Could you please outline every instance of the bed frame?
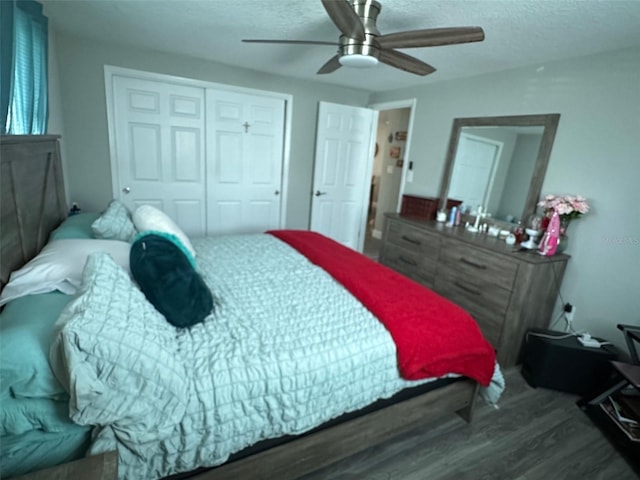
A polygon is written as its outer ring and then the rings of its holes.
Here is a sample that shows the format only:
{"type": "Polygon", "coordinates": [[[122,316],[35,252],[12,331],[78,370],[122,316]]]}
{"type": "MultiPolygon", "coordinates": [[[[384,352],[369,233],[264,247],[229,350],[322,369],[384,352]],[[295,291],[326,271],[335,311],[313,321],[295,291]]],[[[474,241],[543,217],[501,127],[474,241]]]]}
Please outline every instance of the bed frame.
{"type": "Polygon", "coordinates": [[[470,380],[464,379],[429,392],[312,434],[237,461],[224,464],[211,470],[189,478],[200,480],[235,480],[239,479],[294,480],[343,459],[391,439],[411,430],[422,427],[428,428],[428,423],[455,412],[468,422],[472,420],[473,411],[478,385],[470,380]]]}
{"type": "Polygon", "coordinates": [[[0,251],[0,290],[6,284],[11,272],[21,267],[38,253],[47,241],[50,233],[66,217],[67,209],[62,171],[58,136],[46,135],[35,136],[22,135],[18,136],[0,136],[0,164],[1,218],[0,229],[2,241],[0,251]]]}
{"type": "MultiPolygon", "coordinates": [[[[462,379],[442,387],[344,422],[292,440],[288,442],[205,471],[201,469],[190,474],[182,474],[172,478],[194,478],[200,480],[274,479],[294,479],[329,465],[413,429],[422,427],[434,420],[456,412],[470,423],[478,388],[477,383],[469,379],[462,379]]],[[[67,215],[58,136],[3,136],[1,140],[2,262],[1,280],[3,287],[12,271],[20,267],[38,253],[47,240],[50,233],[67,215]]]]}

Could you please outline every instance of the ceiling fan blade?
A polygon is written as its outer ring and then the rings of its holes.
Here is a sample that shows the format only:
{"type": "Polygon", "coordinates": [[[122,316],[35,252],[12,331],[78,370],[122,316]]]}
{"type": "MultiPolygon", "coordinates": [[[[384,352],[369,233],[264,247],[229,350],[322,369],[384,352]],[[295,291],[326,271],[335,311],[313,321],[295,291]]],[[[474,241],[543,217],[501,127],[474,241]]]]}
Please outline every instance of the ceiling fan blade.
{"type": "Polygon", "coordinates": [[[247,43],[256,43],[279,44],[297,44],[320,45],[325,45],[338,46],[338,43],[334,42],[320,41],[291,40],[281,40],[259,39],[243,39],[242,42],[247,43]]]}
{"type": "Polygon", "coordinates": [[[365,32],[364,27],[360,18],[356,13],[350,3],[345,0],[322,0],[322,3],[327,13],[333,22],[346,37],[361,40],[365,40],[365,32]]]}
{"type": "Polygon", "coordinates": [[[411,73],[423,76],[430,74],[436,71],[434,67],[406,54],[394,50],[384,49],[380,51],[379,60],[384,63],[393,67],[398,68],[411,73]]]}
{"type": "Polygon", "coordinates": [[[382,48],[411,48],[437,46],[483,41],[485,37],[482,27],[454,27],[452,28],[447,28],[427,29],[401,32],[379,36],[375,39],[382,48]]]}
{"type": "Polygon", "coordinates": [[[337,54],[328,61],[318,70],[317,74],[326,74],[334,72],[336,70],[341,67],[341,65],[339,61],[339,57],[337,54]]]}

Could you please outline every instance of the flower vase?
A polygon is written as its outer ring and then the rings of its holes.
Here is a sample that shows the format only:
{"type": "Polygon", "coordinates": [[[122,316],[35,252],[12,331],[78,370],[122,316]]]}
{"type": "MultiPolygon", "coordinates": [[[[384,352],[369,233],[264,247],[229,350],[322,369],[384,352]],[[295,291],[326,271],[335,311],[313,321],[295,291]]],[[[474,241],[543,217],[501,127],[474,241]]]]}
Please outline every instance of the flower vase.
{"type": "Polygon", "coordinates": [[[565,218],[560,217],[560,234],[556,251],[556,253],[564,253],[568,245],[568,239],[567,230],[570,224],[570,220],[565,218]]]}

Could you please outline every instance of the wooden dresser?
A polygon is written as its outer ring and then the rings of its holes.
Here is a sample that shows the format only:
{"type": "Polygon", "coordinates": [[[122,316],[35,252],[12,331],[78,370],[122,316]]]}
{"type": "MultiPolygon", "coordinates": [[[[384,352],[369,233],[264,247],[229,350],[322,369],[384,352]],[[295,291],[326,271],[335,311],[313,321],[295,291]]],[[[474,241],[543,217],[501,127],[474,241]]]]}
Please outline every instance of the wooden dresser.
{"type": "Polygon", "coordinates": [[[482,234],[467,232],[463,227],[448,227],[440,223],[415,219],[387,213],[380,262],[428,287],[466,309],[475,318],[488,341],[496,348],[498,360],[503,368],[517,364],[524,335],[529,328],[545,328],[549,325],[569,256],[561,255],[546,257],[533,252],[514,252],[514,247],[508,245],[502,240],[482,234]]]}

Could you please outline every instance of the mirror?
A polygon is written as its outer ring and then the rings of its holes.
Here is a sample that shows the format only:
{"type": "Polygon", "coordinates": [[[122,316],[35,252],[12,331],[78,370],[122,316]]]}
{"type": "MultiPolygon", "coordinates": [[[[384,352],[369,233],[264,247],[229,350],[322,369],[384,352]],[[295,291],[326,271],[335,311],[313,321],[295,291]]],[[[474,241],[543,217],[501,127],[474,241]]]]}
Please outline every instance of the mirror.
{"type": "Polygon", "coordinates": [[[440,205],[446,205],[447,199],[461,200],[467,207],[469,212],[476,211],[479,204],[495,220],[511,223],[521,221],[525,222],[535,212],[560,116],[559,114],[461,118],[454,119],[440,191],[440,205]]]}

